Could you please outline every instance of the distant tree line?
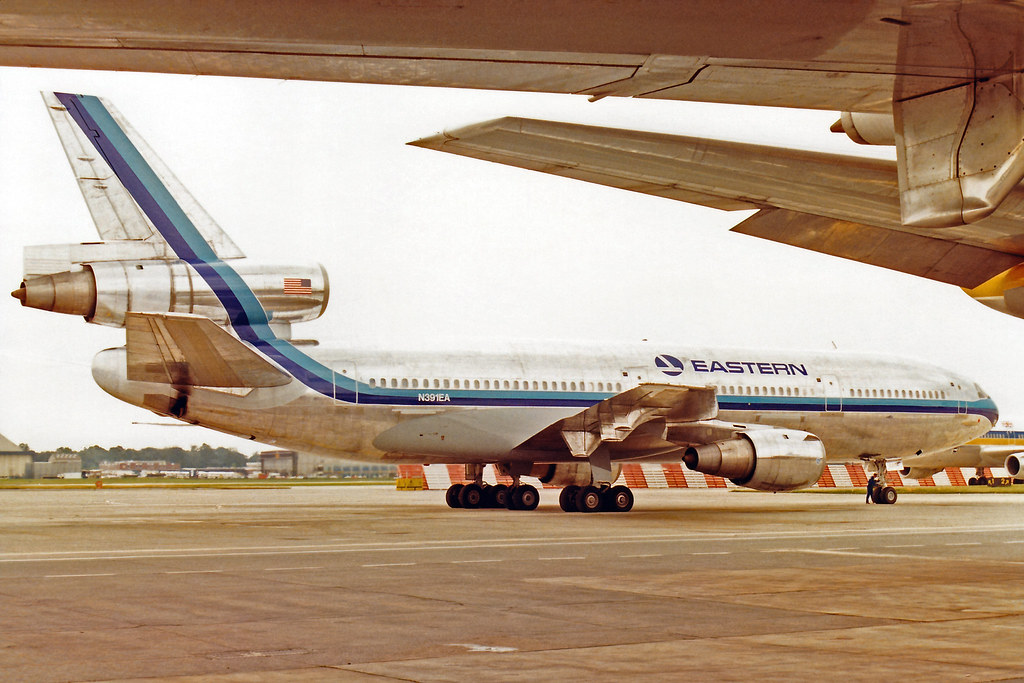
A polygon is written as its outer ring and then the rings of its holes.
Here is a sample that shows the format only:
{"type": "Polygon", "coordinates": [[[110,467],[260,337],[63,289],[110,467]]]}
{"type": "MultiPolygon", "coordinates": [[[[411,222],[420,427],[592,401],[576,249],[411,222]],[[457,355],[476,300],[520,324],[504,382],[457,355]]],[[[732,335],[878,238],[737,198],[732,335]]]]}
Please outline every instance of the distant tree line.
{"type": "Polygon", "coordinates": [[[177,464],[185,468],[218,467],[243,467],[247,459],[245,455],[232,448],[214,447],[204,443],[200,446],[193,446],[188,449],[178,447],[129,449],[119,446],[115,446],[108,449],[94,445],[79,451],[66,447],[61,447],[53,451],[36,453],[36,461],[46,461],[53,454],[70,455],[78,455],[81,459],[83,469],[96,469],[100,462],[141,461],[163,461],[177,464]]]}

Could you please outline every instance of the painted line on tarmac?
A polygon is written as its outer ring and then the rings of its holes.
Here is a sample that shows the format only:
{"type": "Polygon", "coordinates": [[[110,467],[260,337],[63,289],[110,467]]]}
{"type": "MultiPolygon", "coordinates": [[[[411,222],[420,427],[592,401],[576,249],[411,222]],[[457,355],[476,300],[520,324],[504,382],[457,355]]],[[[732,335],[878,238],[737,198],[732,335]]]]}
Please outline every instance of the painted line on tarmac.
{"type": "Polygon", "coordinates": [[[472,559],[470,560],[457,560],[449,562],[452,564],[471,564],[494,563],[499,563],[504,561],[501,559],[472,559]]]}
{"type": "Polygon", "coordinates": [[[223,573],[225,570],[177,570],[175,571],[165,571],[159,573],[166,574],[204,574],[223,573]]]}
{"type": "Polygon", "coordinates": [[[664,555],[660,553],[649,553],[645,554],[640,554],[622,555],[618,556],[622,559],[633,559],[646,558],[663,557],[664,555]]]}
{"type": "Polygon", "coordinates": [[[282,567],[264,568],[263,571],[291,571],[312,570],[323,569],[323,566],[303,566],[299,567],[282,567]]]}
{"type": "Polygon", "coordinates": [[[891,545],[881,546],[884,548],[894,549],[901,548],[924,547],[924,544],[905,544],[901,545],[891,545]]]}
{"type": "Polygon", "coordinates": [[[43,578],[74,578],[91,577],[112,576],[116,576],[116,573],[86,573],[84,574],[68,574],[46,575],[43,578]]]}
{"type": "Polygon", "coordinates": [[[418,563],[412,562],[406,563],[389,563],[369,564],[365,564],[361,567],[368,568],[389,567],[410,566],[414,566],[418,563]]]}
{"type": "Polygon", "coordinates": [[[586,556],[559,556],[557,557],[538,557],[537,560],[544,561],[552,561],[575,560],[582,560],[586,559],[586,556]]]}
{"type": "Polygon", "coordinates": [[[1024,561],[1000,560],[981,558],[972,558],[949,556],[932,556],[892,553],[840,551],[836,550],[810,549],[788,549],[779,552],[833,555],[841,555],[854,557],[875,558],[892,558],[906,560],[918,560],[940,562],[950,562],[948,561],[1016,566],[1024,565],[1024,561]]]}
{"type": "Polygon", "coordinates": [[[689,554],[693,556],[702,555],[725,555],[732,554],[731,551],[707,551],[703,552],[694,552],[689,554]]]}

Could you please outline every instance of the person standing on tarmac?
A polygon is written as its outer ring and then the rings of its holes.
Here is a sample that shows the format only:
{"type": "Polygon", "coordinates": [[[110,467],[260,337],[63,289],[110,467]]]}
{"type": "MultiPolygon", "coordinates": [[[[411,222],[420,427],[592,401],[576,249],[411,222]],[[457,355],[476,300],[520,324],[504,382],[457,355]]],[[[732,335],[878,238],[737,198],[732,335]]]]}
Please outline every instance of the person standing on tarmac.
{"type": "Polygon", "coordinates": [[[877,475],[872,474],[867,483],[867,487],[866,504],[869,504],[873,502],[872,495],[877,486],[877,475]]]}

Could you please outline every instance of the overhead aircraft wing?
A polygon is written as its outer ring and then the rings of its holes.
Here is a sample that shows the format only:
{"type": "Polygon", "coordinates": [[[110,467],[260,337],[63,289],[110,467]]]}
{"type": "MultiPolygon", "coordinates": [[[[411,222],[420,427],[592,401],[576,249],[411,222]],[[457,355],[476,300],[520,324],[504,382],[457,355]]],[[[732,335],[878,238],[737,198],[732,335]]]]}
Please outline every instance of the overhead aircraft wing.
{"type": "Polygon", "coordinates": [[[970,225],[943,229],[913,228],[902,225],[896,164],[889,161],[654,133],[509,117],[478,124],[409,143],[414,145],[724,210],[756,209],[760,210],[732,230],[965,287],[974,287],[1024,261],[1024,190],[1017,189],[994,215],[970,225]]]}
{"type": "Polygon", "coordinates": [[[291,381],[291,377],[276,367],[231,334],[204,316],[183,314],[127,313],[126,320],[127,379],[134,381],[154,382],[180,386],[232,387],[259,387],[284,385],[291,381]]]}
{"type": "MultiPolygon", "coordinates": [[[[124,240],[147,242],[154,248],[151,252],[159,258],[177,258],[158,232],[79,125],[73,120],[74,112],[68,110],[80,106],[80,99],[57,93],[43,93],[43,98],[100,237],[107,241],[124,240]]],[[[110,117],[140,155],[139,163],[157,180],[178,205],[220,259],[243,258],[242,252],[169,169],[131,125],[109,101],[99,98],[103,105],[102,114],[110,117]]]]}

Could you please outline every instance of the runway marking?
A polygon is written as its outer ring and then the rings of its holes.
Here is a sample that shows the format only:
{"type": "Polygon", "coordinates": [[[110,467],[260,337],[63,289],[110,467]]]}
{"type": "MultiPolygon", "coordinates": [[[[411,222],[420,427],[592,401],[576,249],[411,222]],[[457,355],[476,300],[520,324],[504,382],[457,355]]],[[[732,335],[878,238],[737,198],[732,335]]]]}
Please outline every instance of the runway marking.
{"type": "Polygon", "coordinates": [[[881,546],[884,548],[891,548],[889,549],[898,548],[924,547],[924,544],[904,544],[902,545],[893,545],[881,546]]]}
{"type": "Polygon", "coordinates": [[[586,556],[560,556],[558,557],[538,557],[537,559],[541,561],[549,561],[572,560],[582,560],[586,559],[586,556]]]}
{"type": "Polygon", "coordinates": [[[367,568],[386,567],[409,566],[414,566],[418,563],[412,562],[406,563],[391,563],[369,564],[365,564],[361,567],[367,568]]]}
{"type": "Polygon", "coordinates": [[[310,570],[323,569],[323,566],[303,566],[301,567],[286,567],[264,568],[263,572],[264,571],[289,571],[310,570]]]}
{"type": "Polygon", "coordinates": [[[449,562],[455,564],[462,564],[485,563],[499,563],[503,561],[502,559],[475,559],[471,560],[457,560],[449,562]]]}
{"type": "Polygon", "coordinates": [[[1024,543],[1024,540],[1006,540],[1008,541],[1003,541],[1003,543],[1008,544],[1019,544],[1024,543]]]}
{"type": "Polygon", "coordinates": [[[963,542],[959,543],[945,543],[946,546],[954,547],[963,546],[979,546],[983,544],[980,542],[963,542]]]}
{"type": "Polygon", "coordinates": [[[644,558],[662,557],[664,555],[660,553],[651,553],[647,554],[641,554],[623,555],[618,556],[623,559],[644,558]]]}
{"type": "MultiPolygon", "coordinates": [[[[76,551],[44,551],[0,553],[0,563],[116,560],[197,557],[265,556],[336,554],[376,552],[419,552],[526,548],[531,547],[598,546],[603,547],[641,543],[702,543],[719,542],[820,540],[839,537],[846,538],[862,536],[944,535],[974,533],[995,533],[1024,530],[1024,525],[982,525],[951,530],[947,527],[921,527],[883,528],[786,532],[768,532],[756,531],[702,535],[694,532],[663,534],[639,534],[632,536],[621,536],[611,539],[604,536],[558,538],[548,537],[534,537],[495,539],[453,539],[430,541],[361,542],[342,544],[312,544],[247,546],[119,549],[76,551]]],[[[774,548],[760,552],[777,552],[774,548]]]]}
{"type": "Polygon", "coordinates": [[[44,578],[74,578],[89,577],[110,576],[114,576],[118,574],[114,573],[86,573],[84,574],[65,574],[49,575],[45,575],[44,578]]]}
{"type": "Polygon", "coordinates": [[[515,647],[499,646],[491,646],[468,643],[453,643],[448,646],[465,648],[470,652],[483,652],[502,653],[515,652],[519,650],[515,647]]]}
{"type": "Polygon", "coordinates": [[[933,556],[906,554],[870,552],[852,552],[832,550],[806,549],[792,549],[781,552],[833,555],[843,555],[855,557],[893,558],[905,560],[909,559],[939,562],[963,562],[1018,566],[1024,565],[1023,561],[996,560],[947,556],[933,556]]]}
{"type": "Polygon", "coordinates": [[[225,570],[179,570],[175,571],[165,571],[160,573],[167,574],[200,574],[219,573],[223,573],[225,570]]]}
{"type": "Polygon", "coordinates": [[[731,554],[731,551],[706,551],[704,552],[695,552],[689,554],[691,555],[724,555],[731,554]]]}

